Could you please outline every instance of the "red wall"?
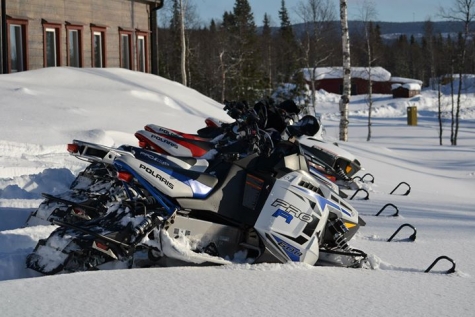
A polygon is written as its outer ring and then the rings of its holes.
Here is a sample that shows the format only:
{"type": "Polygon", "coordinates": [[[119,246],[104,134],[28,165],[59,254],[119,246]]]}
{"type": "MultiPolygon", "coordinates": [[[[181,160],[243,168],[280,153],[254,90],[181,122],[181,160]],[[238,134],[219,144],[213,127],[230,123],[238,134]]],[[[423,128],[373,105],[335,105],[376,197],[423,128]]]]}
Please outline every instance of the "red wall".
{"type": "MultiPolygon", "coordinates": [[[[334,79],[328,79],[320,80],[316,81],[315,89],[319,89],[324,89],[325,91],[337,94],[341,94],[343,81],[341,78],[336,78],[334,79]]],[[[357,78],[352,78],[352,94],[368,94],[368,81],[363,79],[357,78]]],[[[381,82],[373,81],[372,84],[373,89],[373,93],[378,94],[392,94],[390,82],[381,82]]],[[[306,83],[310,86],[309,82],[306,83]]]]}

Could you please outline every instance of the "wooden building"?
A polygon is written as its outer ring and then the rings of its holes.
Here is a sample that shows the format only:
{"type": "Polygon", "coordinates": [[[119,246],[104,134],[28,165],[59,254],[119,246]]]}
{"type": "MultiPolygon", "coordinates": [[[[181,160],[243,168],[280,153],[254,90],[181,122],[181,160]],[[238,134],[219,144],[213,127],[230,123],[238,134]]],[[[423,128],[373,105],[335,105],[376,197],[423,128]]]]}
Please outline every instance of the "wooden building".
{"type": "MultiPolygon", "coordinates": [[[[422,84],[421,82],[416,80],[393,77],[388,71],[381,67],[372,67],[371,69],[366,67],[351,67],[351,95],[364,94],[368,94],[369,85],[369,81],[371,78],[372,86],[372,93],[377,94],[392,94],[392,85],[395,83],[399,83],[416,82],[422,84]]],[[[311,87],[313,81],[316,90],[322,89],[328,92],[338,94],[342,94],[343,88],[343,67],[317,67],[315,68],[304,68],[299,70],[305,82],[311,87]]]]}
{"type": "Polygon", "coordinates": [[[156,43],[157,43],[156,11],[164,5],[162,0],[30,0],[2,0],[2,34],[1,38],[2,54],[2,73],[11,73],[48,67],[62,66],[79,67],[120,67],[137,71],[157,73],[156,43]]]}
{"type": "Polygon", "coordinates": [[[392,87],[392,92],[393,98],[411,98],[415,96],[420,94],[421,90],[421,88],[420,84],[416,83],[408,83],[404,84],[394,84],[392,87]]]}

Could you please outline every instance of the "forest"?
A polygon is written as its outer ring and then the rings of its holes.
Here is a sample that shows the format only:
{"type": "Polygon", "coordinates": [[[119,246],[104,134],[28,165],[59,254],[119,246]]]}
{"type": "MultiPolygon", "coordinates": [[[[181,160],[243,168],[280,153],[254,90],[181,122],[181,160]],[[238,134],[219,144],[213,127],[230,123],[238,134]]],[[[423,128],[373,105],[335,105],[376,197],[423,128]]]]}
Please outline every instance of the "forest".
{"type": "MultiPolygon", "coordinates": [[[[159,75],[184,84],[218,101],[243,99],[256,100],[270,94],[284,83],[294,84],[296,89],[305,83],[297,70],[304,68],[342,66],[342,44],[337,2],[329,0],[301,0],[295,9],[301,20],[297,27],[291,23],[285,0],[281,0],[277,26],[271,24],[269,16],[265,14],[259,28],[248,0],[236,0],[232,11],[225,12],[207,25],[200,23],[194,7],[186,0],[172,0],[167,13],[162,18],[159,27],[159,75]]],[[[359,23],[353,23],[356,29],[350,29],[351,67],[365,67],[382,66],[394,76],[422,80],[424,87],[433,84],[432,78],[443,78],[451,74],[475,73],[475,48],[470,36],[469,21],[460,21],[460,32],[444,33],[435,31],[434,22],[428,20],[423,23],[422,36],[401,34],[390,40],[382,36],[380,26],[375,20],[371,6],[364,2],[359,23]]],[[[455,17],[466,12],[449,11],[455,17]]]]}

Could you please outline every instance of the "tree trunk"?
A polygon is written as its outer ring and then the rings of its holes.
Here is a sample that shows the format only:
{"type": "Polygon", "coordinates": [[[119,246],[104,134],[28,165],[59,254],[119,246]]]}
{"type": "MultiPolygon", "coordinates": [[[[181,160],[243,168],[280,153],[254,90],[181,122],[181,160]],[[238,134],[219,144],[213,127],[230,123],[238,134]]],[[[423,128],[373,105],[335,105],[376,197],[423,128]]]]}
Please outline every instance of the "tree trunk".
{"type": "Polygon", "coordinates": [[[342,36],[343,68],[344,75],[343,80],[343,90],[341,98],[339,102],[339,109],[341,117],[340,120],[340,141],[348,141],[348,127],[349,123],[348,116],[348,112],[351,90],[351,74],[350,51],[350,46],[348,26],[347,13],[347,0],[340,0],[340,7],[341,29],[342,36]]]}
{"type": "Polygon", "coordinates": [[[457,145],[457,141],[459,125],[459,121],[461,104],[461,100],[462,80],[462,72],[460,72],[459,75],[459,85],[457,95],[457,102],[455,118],[455,124],[453,144],[455,146],[457,145]]]}
{"type": "Polygon", "coordinates": [[[442,145],[443,145],[443,141],[442,136],[443,132],[442,121],[441,100],[441,86],[440,77],[438,80],[438,113],[439,131],[439,144],[442,145]]]}
{"type": "Polygon", "coordinates": [[[316,79],[316,68],[318,67],[314,66],[312,70],[311,83],[311,94],[312,92],[311,101],[311,105],[309,113],[310,115],[315,116],[316,112],[316,99],[315,95],[316,91],[315,83],[316,79]]]}
{"type": "Polygon", "coordinates": [[[368,126],[368,130],[367,141],[369,142],[371,138],[371,126],[372,104],[372,55],[371,48],[370,35],[366,27],[365,26],[366,32],[367,53],[368,75],[368,126]]]}
{"type": "MultiPolygon", "coordinates": [[[[370,62],[369,70],[368,89],[368,132],[367,141],[370,141],[371,137],[371,126],[372,104],[372,89],[371,70],[371,64],[370,62]]],[[[370,54],[367,55],[370,57],[370,54]]]]}
{"type": "Polygon", "coordinates": [[[181,66],[182,84],[186,86],[187,86],[187,82],[186,63],[186,50],[187,52],[185,33],[185,25],[184,21],[185,9],[183,4],[183,0],[180,0],[180,29],[181,51],[181,66]]]}
{"type": "Polygon", "coordinates": [[[451,145],[454,145],[454,127],[455,123],[454,116],[454,108],[455,104],[454,99],[454,83],[453,85],[454,77],[453,65],[452,63],[451,80],[451,135],[450,139],[451,141],[451,145]]]}
{"type": "Polygon", "coordinates": [[[219,54],[219,55],[221,71],[221,84],[222,88],[221,93],[221,102],[224,102],[225,98],[226,82],[226,72],[224,60],[224,51],[219,54]]]}

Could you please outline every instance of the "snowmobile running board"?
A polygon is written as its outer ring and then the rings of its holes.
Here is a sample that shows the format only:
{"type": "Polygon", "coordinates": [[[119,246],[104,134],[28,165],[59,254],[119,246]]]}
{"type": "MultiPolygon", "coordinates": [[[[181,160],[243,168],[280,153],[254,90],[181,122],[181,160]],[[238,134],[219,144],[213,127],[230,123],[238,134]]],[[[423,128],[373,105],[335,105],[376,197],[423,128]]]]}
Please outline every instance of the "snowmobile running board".
{"type": "Polygon", "coordinates": [[[61,221],[55,220],[53,220],[53,224],[60,226],[65,227],[72,229],[77,230],[95,237],[106,241],[124,248],[127,254],[133,249],[130,245],[121,242],[105,236],[97,233],[93,231],[82,228],[73,224],[67,223],[61,221]]]}
{"type": "Polygon", "coordinates": [[[97,212],[97,208],[88,205],[82,204],[84,203],[75,202],[61,198],[49,194],[43,193],[42,192],[42,196],[47,199],[54,201],[63,203],[67,205],[80,207],[85,209],[97,212]]]}

